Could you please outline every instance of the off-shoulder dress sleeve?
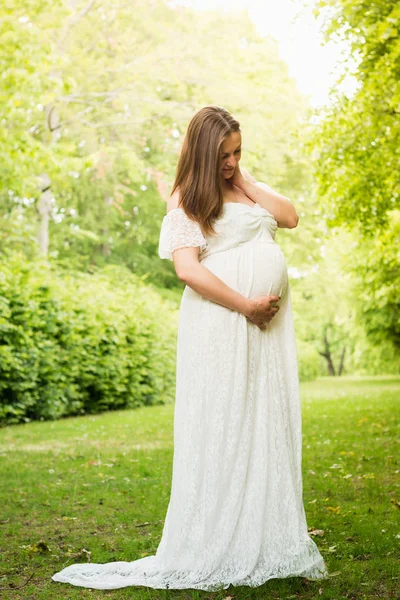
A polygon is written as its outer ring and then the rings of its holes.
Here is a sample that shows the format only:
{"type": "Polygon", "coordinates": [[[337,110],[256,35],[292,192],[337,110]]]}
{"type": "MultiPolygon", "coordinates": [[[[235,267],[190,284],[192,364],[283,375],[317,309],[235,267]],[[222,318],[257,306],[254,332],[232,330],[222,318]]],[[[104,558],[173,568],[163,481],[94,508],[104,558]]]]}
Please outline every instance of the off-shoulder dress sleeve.
{"type": "Polygon", "coordinates": [[[182,208],[176,208],[171,210],[164,216],[161,227],[158,250],[159,258],[173,260],[172,252],[177,249],[185,247],[199,247],[200,252],[207,247],[207,242],[198,223],[190,219],[186,214],[182,208]]]}

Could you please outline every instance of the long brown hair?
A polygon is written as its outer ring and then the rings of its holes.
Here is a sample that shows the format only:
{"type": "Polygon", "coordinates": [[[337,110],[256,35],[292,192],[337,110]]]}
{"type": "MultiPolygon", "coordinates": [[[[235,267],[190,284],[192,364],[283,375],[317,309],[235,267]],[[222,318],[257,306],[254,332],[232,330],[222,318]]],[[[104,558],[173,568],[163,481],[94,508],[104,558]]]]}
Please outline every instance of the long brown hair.
{"type": "Polygon", "coordinates": [[[220,149],[223,142],[231,133],[240,131],[240,125],[226,109],[215,105],[209,105],[199,110],[191,119],[183,143],[171,195],[179,187],[179,204],[189,217],[197,221],[205,234],[215,233],[212,222],[221,215],[223,206],[223,190],[220,178],[220,149]]]}

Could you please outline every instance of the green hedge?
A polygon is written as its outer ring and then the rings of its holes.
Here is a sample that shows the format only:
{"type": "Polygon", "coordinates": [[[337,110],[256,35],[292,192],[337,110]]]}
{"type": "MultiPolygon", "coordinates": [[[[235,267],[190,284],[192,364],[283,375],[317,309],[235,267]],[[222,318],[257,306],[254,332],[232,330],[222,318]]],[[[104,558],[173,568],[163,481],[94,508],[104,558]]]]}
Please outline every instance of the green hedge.
{"type": "Polygon", "coordinates": [[[65,416],[169,402],[174,400],[175,386],[175,361],[177,318],[176,304],[160,297],[155,290],[145,284],[125,268],[110,266],[95,274],[65,272],[45,261],[28,262],[20,255],[13,255],[0,261],[0,423],[12,423],[59,418],[65,416]]]}

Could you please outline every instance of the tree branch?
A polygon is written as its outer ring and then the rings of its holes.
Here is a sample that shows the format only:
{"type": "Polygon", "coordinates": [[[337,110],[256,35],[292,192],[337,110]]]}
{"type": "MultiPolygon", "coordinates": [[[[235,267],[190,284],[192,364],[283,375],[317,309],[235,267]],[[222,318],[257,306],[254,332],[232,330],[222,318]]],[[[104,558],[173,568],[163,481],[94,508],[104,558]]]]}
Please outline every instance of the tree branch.
{"type": "Polygon", "coordinates": [[[58,42],[56,49],[59,52],[61,52],[64,43],[71,29],[90,11],[96,0],[89,0],[89,2],[83,7],[81,11],[69,18],[68,22],[63,31],[58,42]]]}

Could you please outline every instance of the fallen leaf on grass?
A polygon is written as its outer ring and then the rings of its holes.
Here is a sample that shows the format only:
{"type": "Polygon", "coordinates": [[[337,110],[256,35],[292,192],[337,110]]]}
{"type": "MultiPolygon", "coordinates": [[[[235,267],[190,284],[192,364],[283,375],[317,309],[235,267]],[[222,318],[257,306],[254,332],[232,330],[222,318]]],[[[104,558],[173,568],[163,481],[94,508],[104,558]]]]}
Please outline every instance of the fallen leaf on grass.
{"type": "Polygon", "coordinates": [[[309,529],[309,535],[316,535],[323,536],[324,534],[324,530],[316,529],[309,529]]]}
{"type": "Polygon", "coordinates": [[[86,558],[88,563],[92,562],[91,561],[91,552],[84,548],[79,551],[75,553],[71,552],[69,548],[67,552],[67,553],[69,557],[74,558],[80,559],[81,558],[86,558]]]}
{"type": "Polygon", "coordinates": [[[42,540],[40,540],[40,541],[33,544],[25,545],[20,545],[19,547],[24,550],[28,552],[37,553],[44,553],[51,552],[51,548],[47,545],[47,543],[42,540]]]}
{"type": "Polygon", "coordinates": [[[356,556],[350,557],[355,561],[361,561],[368,560],[371,558],[371,554],[365,553],[364,554],[360,554],[356,556]]]}

